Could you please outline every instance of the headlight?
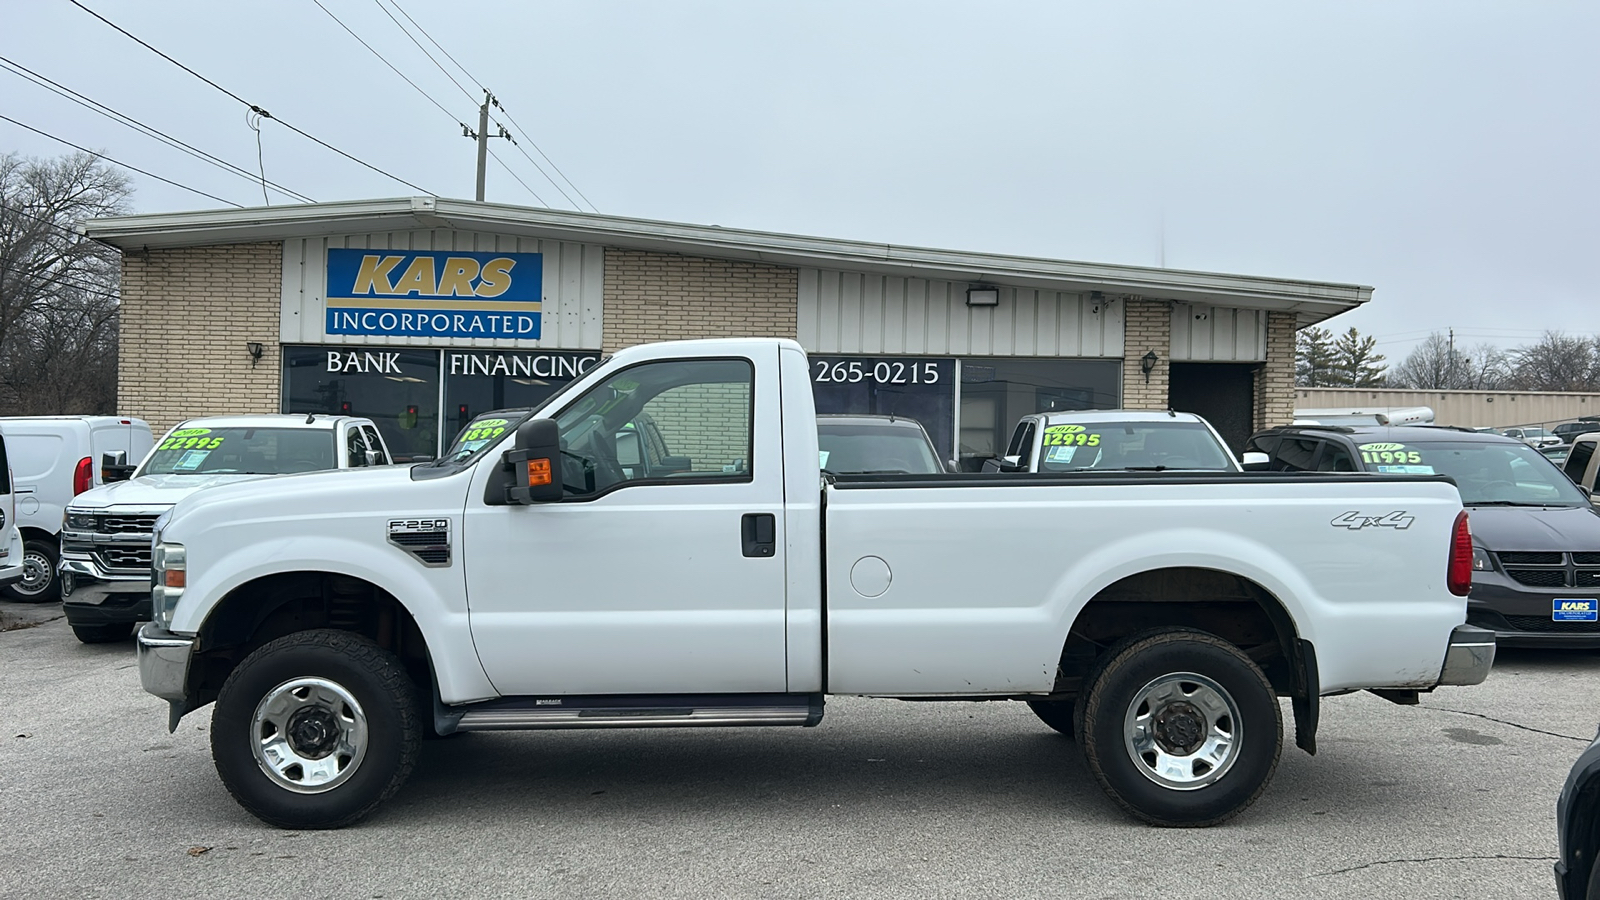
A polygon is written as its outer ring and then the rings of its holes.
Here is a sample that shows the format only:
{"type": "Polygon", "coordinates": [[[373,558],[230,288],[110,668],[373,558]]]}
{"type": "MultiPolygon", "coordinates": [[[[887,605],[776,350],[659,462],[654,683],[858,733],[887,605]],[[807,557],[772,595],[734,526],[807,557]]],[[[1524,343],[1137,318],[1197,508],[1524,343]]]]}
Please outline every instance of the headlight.
{"type": "Polygon", "coordinates": [[[1493,571],[1493,564],[1488,553],[1484,548],[1475,545],[1473,549],[1473,571],[1493,571]]]}
{"type": "Polygon", "coordinates": [[[165,629],[170,627],[174,610],[181,598],[186,584],[186,550],[181,544],[165,543],[158,540],[153,547],[152,556],[152,617],[158,627],[165,629]]]}
{"type": "Polygon", "coordinates": [[[74,510],[69,508],[64,514],[64,527],[69,530],[80,531],[93,531],[97,529],[97,517],[93,514],[74,510]]]}

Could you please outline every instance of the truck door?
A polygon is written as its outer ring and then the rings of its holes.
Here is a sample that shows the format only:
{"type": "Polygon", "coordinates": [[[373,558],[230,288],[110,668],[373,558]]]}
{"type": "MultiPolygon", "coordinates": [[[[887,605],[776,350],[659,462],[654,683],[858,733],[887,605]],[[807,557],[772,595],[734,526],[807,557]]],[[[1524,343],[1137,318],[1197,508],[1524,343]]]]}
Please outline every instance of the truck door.
{"type": "Polygon", "coordinates": [[[776,349],[769,354],[647,361],[619,371],[576,395],[554,414],[562,435],[564,501],[526,506],[485,504],[484,489],[496,457],[479,464],[467,499],[461,545],[473,637],[485,671],[502,695],[775,692],[786,690],[784,493],[776,349]],[[638,466],[635,447],[625,447],[619,460],[618,437],[634,439],[628,425],[641,420],[652,422],[672,466],[638,466]],[[771,385],[769,397],[757,395],[757,385],[771,385]]]}

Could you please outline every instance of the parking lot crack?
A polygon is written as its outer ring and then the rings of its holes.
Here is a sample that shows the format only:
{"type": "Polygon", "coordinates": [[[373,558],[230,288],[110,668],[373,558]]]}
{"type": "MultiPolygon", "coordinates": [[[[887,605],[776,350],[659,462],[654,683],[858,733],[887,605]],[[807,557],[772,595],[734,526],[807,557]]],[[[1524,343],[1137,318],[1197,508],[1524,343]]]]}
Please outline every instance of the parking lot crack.
{"type": "Polygon", "coordinates": [[[1584,743],[1589,743],[1594,739],[1587,737],[1575,736],[1541,729],[1497,718],[1479,713],[1448,708],[1423,705],[1418,708],[1479,718],[1527,731],[1584,743]]]}
{"type": "Polygon", "coordinates": [[[1553,862],[1557,857],[1543,856],[1524,856],[1500,854],[1490,854],[1486,855],[1469,855],[1387,859],[1370,862],[1359,865],[1315,874],[1308,877],[1325,877],[1353,872],[1384,865],[1483,860],[1501,860],[1543,862],[1553,862]]]}

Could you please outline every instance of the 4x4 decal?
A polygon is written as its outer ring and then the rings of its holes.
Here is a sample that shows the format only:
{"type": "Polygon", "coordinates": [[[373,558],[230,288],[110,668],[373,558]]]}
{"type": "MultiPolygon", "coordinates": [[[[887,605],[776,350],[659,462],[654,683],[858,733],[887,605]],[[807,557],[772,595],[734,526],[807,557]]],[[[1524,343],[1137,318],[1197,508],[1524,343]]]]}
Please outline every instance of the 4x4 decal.
{"type": "Polygon", "coordinates": [[[1380,516],[1364,516],[1355,511],[1347,511],[1331,520],[1330,525],[1349,529],[1353,531],[1371,527],[1385,527],[1400,530],[1408,529],[1414,522],[1414,518],[1404,510],[1390,512],[1380,516]]]}

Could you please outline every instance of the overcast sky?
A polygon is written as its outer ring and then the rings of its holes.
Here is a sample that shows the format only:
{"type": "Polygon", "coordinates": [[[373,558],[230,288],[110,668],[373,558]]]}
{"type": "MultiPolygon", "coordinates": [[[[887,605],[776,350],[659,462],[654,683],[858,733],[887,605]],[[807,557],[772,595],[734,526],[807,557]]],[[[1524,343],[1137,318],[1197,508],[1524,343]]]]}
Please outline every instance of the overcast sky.
{"type": "MultiPolygon", "coordinates": [[[[1327,323],[1376,335],[1395,361],[1430,329],[1456,328],[1459,342],[1523,343],[1545,329],[1596,332],[1594,272],[1600,222],[1600,4],[1591,2],[1063,3],[450,2],[399,0],[400,6],[485,86],[602,213],[956,249],[1363,284],[1377,288],[1370,306],[1327,323]]],[[[82,0],[84,4],[276,117],[433,193],[471,198],[476,150],[456,122],[476,123],[476,106],[388,18],[377,0],[321,0],[325,6],[449,111],[437,109],[309,0],[214,2],[82,0]]],[[[254,172],[257,146],[243,106],[62,0],[0,0],[0,56],[254,172]]],[[[0,72],[0,114],[239,204],[261,205],[261,188],[152,141],[9,73],[0,72]]],[[[261,130],[266,177],[319,200],[405,196],[416,191],[320,148],[268,120],[261,130]]],[[[135,175],[138,212],[212,208],[217,202],[135,175]]],[[[497,140],[492,148],[552,207],[569,205],[516,148],[497,140]]],[[[0,121],[0,150],[53,156],[66,148],[0,121]]],[[[543,205],[491,160],[488,200],[543,205]]],[[[419,37],[470,92],[477,87],[419,37]]]]}

